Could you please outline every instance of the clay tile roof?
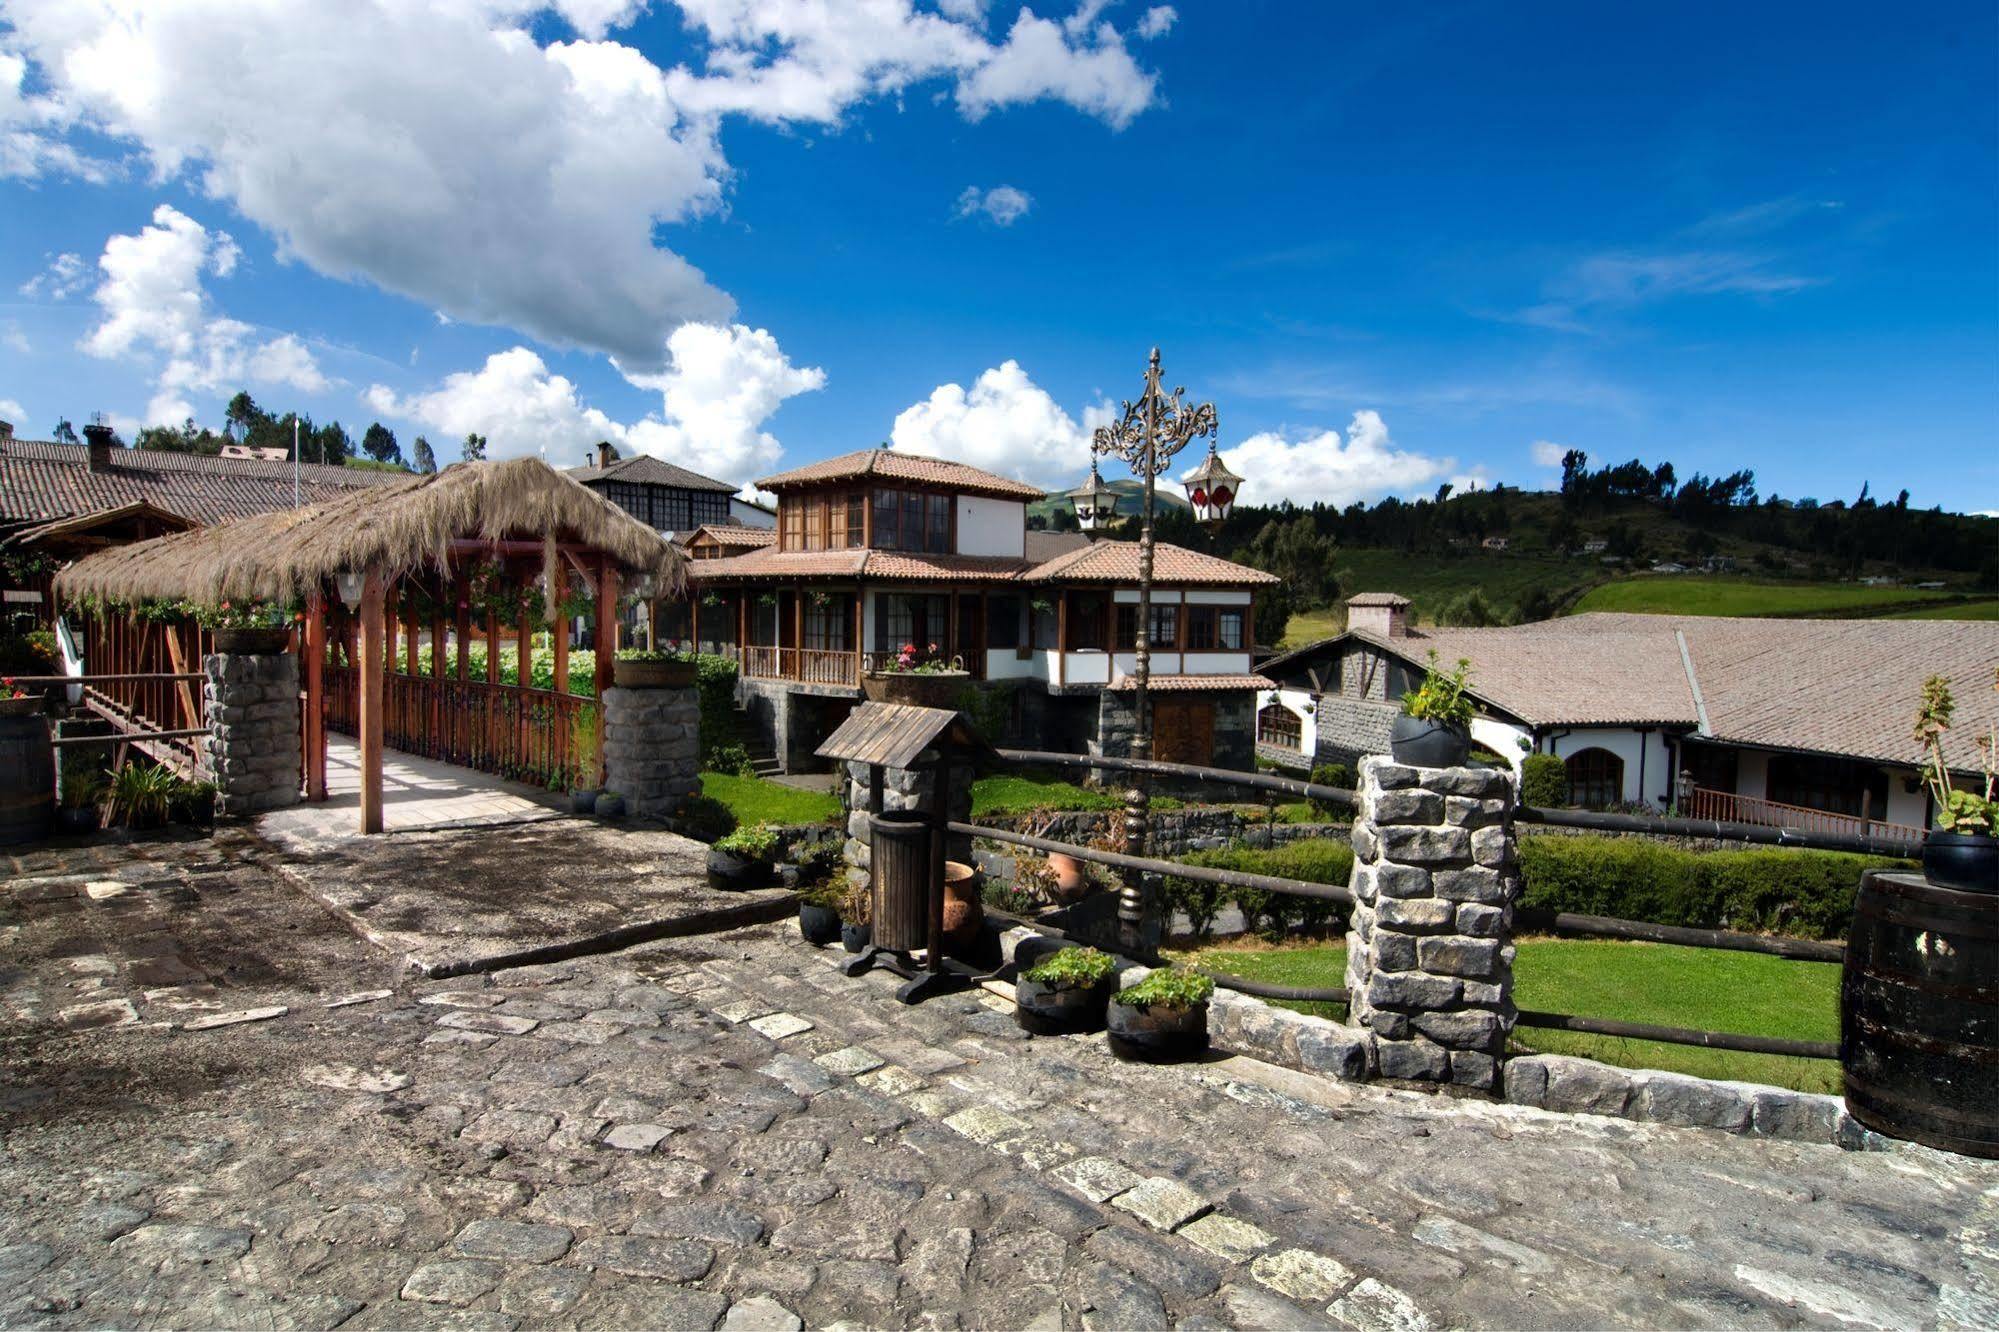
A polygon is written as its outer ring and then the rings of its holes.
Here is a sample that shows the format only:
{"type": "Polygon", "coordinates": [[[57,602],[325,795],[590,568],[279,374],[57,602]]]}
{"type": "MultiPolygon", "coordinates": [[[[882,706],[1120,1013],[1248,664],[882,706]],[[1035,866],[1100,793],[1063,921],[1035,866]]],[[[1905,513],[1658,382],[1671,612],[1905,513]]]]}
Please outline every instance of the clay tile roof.
{"type": "Polygon", "coordinates": [[[1384,592],[1359,593],[1347,599],[1346,605],[1368,607],[1406,607],[1412,604],[1409,599],[1398,594],[1384,592]]]}
{"type": "MultiPolygon", "coordinates": [[[[1137,542],[1099,541],[1039,565],[1025,576],[1029,582],[1088,582],[1137,583],[1139,559],[1137,542]]],[[[1154,582],[1166,585],[1203,585],[1244,587],[1277,583],[1277,577],[1251,567],[1161,542],[1155,547],[1154,582]]]]}
{"type": "MultiPolygon", "coordinates": [[[[1276,687],[1273,681],[1259,674],[1167,674],[1150,676],[1148,682],[1149,690],[1168,692],[1194,692],[1272,689],[1276,687]]],[[[1130,675],[1120,673],[1108,687],[1114,691],[1135,690],[1136,682],[1130,675]]]]}
{"type": "Polygon", "coordinates": [[[801,486],[866,477],[933,485],[961,492],[1008,499],[1033,500],[1044,497],[1040,488],[968,465],[884,449],[868,449],[812,463],[754,482],[758,488],[774,491],[801,486]]]}
{"type": "Polygon", "coordinates": [[[1031,567],[1026,560],[1003,557],[957,555],[930,555],[898,552],[870,551],[865,566],[865,574],[871,578],[906,580],[995,581],[1015,581],[1031,567]]]}
{"type": "Polygon", "coordinates": [[[664,485],[684,489],[735,494],[739,487],[689,470],[645,454],[638,454],[631,457],[619,459],[602,469],[593,465],[565,469],[572,478],[585,483],[612,480],[627,483],[664,485]]]}
{"type": "Polygon", "coordinates": [[[773,529],[757,527],[717,524],[705,524],[688,535],[689,542],[699,536],[706,535],[722,546],[752,549],[770,546],[775,543],[777,536],[773,529]]]}
{"type": "Polygon", "coordinates": [[[829,551],[784,551],[768,546],[741,555],[691,562],[688,575],[696,581],[779,580],[790,578],[874,579],[912,581],[1015,581],[1029,566],[1025,560],[997,557],[922,554],[860,549],[829,551]]]}
{"type": "MultiPolygon", "coordinates": [[[[201,524],[293,507],[293,466],[289,462],[113,448],[108,472],[92,473],[87,466],[87,445],[13,439],[0,440],[0,527],[45,523],[81,514],[95,513],[143,502],[201,524]]],[[[300,497],[308,505],[358,490],[407,479],[407,474],[302,463],[299,469],[300,497]]]]}

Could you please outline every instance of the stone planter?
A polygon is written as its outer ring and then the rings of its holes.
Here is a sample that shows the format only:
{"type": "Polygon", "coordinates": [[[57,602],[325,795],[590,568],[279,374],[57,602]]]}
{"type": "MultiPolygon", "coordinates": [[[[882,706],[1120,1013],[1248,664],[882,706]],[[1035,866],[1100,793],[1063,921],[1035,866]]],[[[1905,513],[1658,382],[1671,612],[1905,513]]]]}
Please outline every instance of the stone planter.
{"type": "Polygon", "coordinates": [[[1120,1056],[1154,1062],[1160,1062],[1191,1058],[1204,1053],[1209,1047],[1208,1002],[1173,1006],[1157,1004],[1139,1008],[1123,1004],[1113,997],[1107,1007],[1107,1025],[1112,1051],[1120,1056]]]}
{"type": "Polygon", "coordinates": [[[688,661],[650,661],[613,659],[613,681],[618,688],[636,689],[687,688],[694,686],[696,679],[696,664],[688,661]]]}
{"type": "Polygon", "coordinates": [[[1999,893],[1999,838],[1980,834],[1965,834],[1931,830],[1924,840],[1921,859],[1924,880],[1932,886],[1976,893],[1999,893]]]}
{"type": "Polygon", "coordinates": [[[599,819],[607,821],[620,821],[626,816],[627,810],[624,795],[613,792],[603,792],[598,795],[595,804],[595,814],[599,819]]]}
{"type": "Polygon", "coordinates": [[[955,710],[958,695],[971,678],[968,671],[951,670],[938,672],[894,671],[871,671],[864,674],[862,684],[867,699],[871,701],[955,710]]]}
{"type": "Polygon", "coordinates": [[[1024,979],[1016,980],[1016,1022],[1023,1030],[1040,1035],[1093,1032],[1105,1028],[1107,1006],[1115,990],[1116,978],[1112,977],[1092,986],[1061,986],[1024,979]]]}
{"type": "Polygon", "coordinates": [[[799,909],[799,922],[801,935],[807,943],[821,947],[828,946],[840,938],[842,923],[836,909],[801,901],[799,909]]]}
{"type": "Polygon", "coordinates": [[[589,815],[595,812],[599,791],[593,788],[571,790],[569,798],[571,813],[578,815],[589,815]]]}
{"type": "Polygon", "coordinates": [[[871,925],[864,923],[856,924],[843,922],[840,932],[841,943],[846,952],[858,954],[869,945],[872,935],[871,925]]]}
{"type": "Polygon", "coordinates": [[[284,652],[289,645],[290,631],[285,628],[263,627],[225,627],[212,630],[213,649],[216,653],[234,655],[274,655],[284,652]]]}
{"type": "Polygon", "coordinates": [[[706,856],[706,867],[710,883],[717,888],[732,891],[745,891],[769,886],[775,874],[775,867],[772,862],[753,859],[710,847],[706,856]]]}
{"type": "Polygon", "coordinates": [[[1396,762],[1411,766],[1427,768],[1463,767],[1471,751],[1471,739],[1467,728],[1424,720],[1398,714],[1392,724],[1390,745],[1391,755],[1396,762]]]}

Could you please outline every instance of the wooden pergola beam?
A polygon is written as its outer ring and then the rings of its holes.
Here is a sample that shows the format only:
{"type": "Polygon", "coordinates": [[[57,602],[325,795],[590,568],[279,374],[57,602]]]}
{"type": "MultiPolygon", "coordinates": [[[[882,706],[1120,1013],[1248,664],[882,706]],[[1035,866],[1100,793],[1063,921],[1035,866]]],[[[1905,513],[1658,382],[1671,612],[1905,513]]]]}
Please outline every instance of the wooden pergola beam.
{"type": "Polygon", "coordinates": [[[380,572],[371,569],[366,573],[360,611],[360,644],[358,718],[360,762],[360,829],[363,834],[379,834],[383,828],[383,709],[385,637],[384,626],[385,584],[380,572]]]}

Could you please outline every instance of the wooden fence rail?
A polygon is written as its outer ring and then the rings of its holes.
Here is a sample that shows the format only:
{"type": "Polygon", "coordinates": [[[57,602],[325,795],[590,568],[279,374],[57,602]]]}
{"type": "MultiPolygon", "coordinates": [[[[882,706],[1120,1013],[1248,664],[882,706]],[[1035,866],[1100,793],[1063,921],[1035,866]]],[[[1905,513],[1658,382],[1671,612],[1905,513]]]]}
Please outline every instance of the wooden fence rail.
{"type": "MultiPolygon", "coordinates": [[[[594,783],[596,774],[583,772],[574,745],[574,729],[580,715],[596,713],[596,699],[557,691],[401,673],[384,673],[383,743],[400,751],[554,789],[594,783]]],[[[329,666],[325,673],[328,728],[351,736],[358,732],[358,674],[352,666],[329,666]]]]}

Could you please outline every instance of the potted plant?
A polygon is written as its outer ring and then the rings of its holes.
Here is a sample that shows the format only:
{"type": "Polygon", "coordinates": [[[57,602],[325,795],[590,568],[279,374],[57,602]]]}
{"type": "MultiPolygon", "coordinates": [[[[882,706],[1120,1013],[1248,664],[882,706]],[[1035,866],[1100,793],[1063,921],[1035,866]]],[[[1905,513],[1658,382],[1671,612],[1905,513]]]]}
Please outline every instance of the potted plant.
{"type": "Polygon", "coordinates": [[[687,654],[646,649],[629,648],[618,651],[613,662],[613,676],[616,687],[634,689],[657,688],[686,688],[695,685],[697,667],[693,658],[687,654]]]}
{"type": "Polygon", "coordinates": [[[856,879],[850,879],[842,896],[840,908],[842,945],[848,953],[860,953],[870,944],[872,935],[872,892],[856,879]]]}
{"type": "Polygon", "coordinates": [[[1116,959],[1101,951],[1090,947],[1066,947],[1053,952],[1021,971],[1016,980],[1016,1021],[1021,1028],[1037,1035],[1095,1031],[1103,1027],[1117,969],[1116,959]]]}
{"type": "Polygon", "coordinates": [[[22,717],[33,716],[43,711],[44,695],[16,685],[12,676],[0,681],[0,717],[22,717]]]}
{"type": "Polygon", "coordinates": [[[291,624],[304,620],[302,611],[289,610],[275,603],[226,599],[218,605],[197,607],[194,615],[199,624],[210,631],[213,651],[223,654],[248,655],[274,655],[284,652],[289,645],[291,624]]]}
{"type": "Polygon", "coordinates": [[[709,849],[706,861],[709,878],[716,887],[732,890],[744,890],[765,887],[771,883],[780,844],[779,836],[767,823],[738,828],[717,839],[709,849]]]}
{"type": "Polygon", "coordinates": [[[1391,756],[1398,762],[1420,767],[1442,768],[1463,766],[1471,752],[1470,724],[1475,711],[1468,691],[1471,661],[1461,658],[1449,672],[1441,668],[1436,651],[1431,650],[1425,678],[1417,688],[1405,694],[1391,730],[1391,756]]]}
{"type": "Polygon", "coordinates": [[[930,643],[926,655],[914,643],[906,643],[891,658],[879,659],[863,676],[863,690],[870,701],[949,709],[954,708],[959,691],[970,678],[969,672],[938,657],[938,644],[930,643]]]}
{"type": "Polygon", "coordinates": [[[620,821],[626,816],[627,810],[625,797],[621,793],[607,790],[599,793],[595,803],[595,813],[598,818],[605,821],[620,821]]]}
{"type": "Polygon", "coordinates": [[[590,707],[579,707],[574,713],[571,724],[571,755],[573,778],[569,795],[572,814],[587,815],[595,811],[600,789],[593,784],[599,772],[598,725],[597,709],[590,707]]]}
{"type": "Polygon", "coordinates": [[[1107,1023],[1112,1049],[1119,1054],[1149,1060],[1165,1060],[1188,1057],[1206,1050],[1209,1042],[1207,1025],[1208,1005],[1215,983],[1206,975],[1172,968],[1159,968],[1136,985],[1118,991],[1107,1008],[1107,1023]]]}
{"type": "MultiPolygon", "coordinates": [[[[1943,733],[1950,728],[1955,707],[1948,679],[1932,675],[1924,684],[1913,735],[1925,752],[1923,780],[1931,798],[1935,827],[1925,837],[1921,859],[1925,880],[1933,886],[1971,892],[1999,893],[1999,798],[1995,798],[1999,780],[1999,723],[1976,741],[1982,755],[1984,793],[1956,788],[1952,781],[1943,748],[1943,733]]],[[[1995,669],[1995,690],[1999,690],[1999,669],[1995,669]]]]}
{"type": "Polygon", "coordinates": [[[841,897],[840,891],[829,884],[819,884],[800,895],[799,920],[801,934],[807,943],[821,947],[828,945],[840,938],[841,924],[839,912],[841,897]]]}
{"type": "Polygon", "coordinates": [[[57,812],[59,824],[64,832],[79,835],[97,830],[101,822],[100,806],[108,786],[105,774],[100,770],[76,767],[65,770],[61,785],[61,803],[57,812]]]}
{"type": "Polygon", "coordinates": [[[115,774],[110,783],[110,807],[113,818],[134,829],[158,828],[168,818],[171,798],[178,779],[167,768],[129,763],[115,774]]]}

